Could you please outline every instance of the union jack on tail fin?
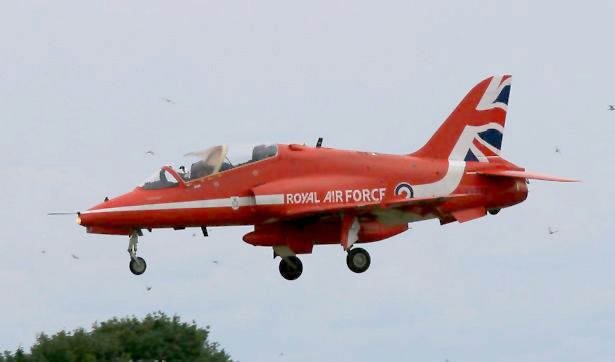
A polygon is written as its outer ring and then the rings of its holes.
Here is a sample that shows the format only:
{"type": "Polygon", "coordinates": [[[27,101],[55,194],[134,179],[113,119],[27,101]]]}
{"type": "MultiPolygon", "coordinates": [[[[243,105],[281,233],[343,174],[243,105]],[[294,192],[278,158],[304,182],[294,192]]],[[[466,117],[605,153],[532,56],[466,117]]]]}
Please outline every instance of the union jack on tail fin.
{"type": "Polygon", "coordinates": [[[466,96],[422,149],[412,154],[412,156],[459,161],[476,162],[489,162],[489,158],[499,156],[501,149],[512,79],[510,75],[488,77],[474,87],[466,96]]]}
{"type": "Polygon", "coordinates": [[[476,173],[493,177],[507,177],[550,181],[573,182],[577,180],[526,171],[500,157],[512,79],[510,75],[488,77],[471,90],[426,144],[411,156],[453,161],[463,161],[472,166],[472,171],[467,173],[476,173]]]}

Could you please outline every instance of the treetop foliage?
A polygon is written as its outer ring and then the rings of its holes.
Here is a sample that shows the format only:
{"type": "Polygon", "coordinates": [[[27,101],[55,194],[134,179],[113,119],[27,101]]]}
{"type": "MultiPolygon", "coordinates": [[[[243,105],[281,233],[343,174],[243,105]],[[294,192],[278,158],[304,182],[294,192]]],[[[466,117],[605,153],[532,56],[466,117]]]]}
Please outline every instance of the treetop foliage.
{"type": "Polygon", "coordinates": [[[229,355],[216,343],[208,342],[209,326],[200,329],[193,320],[192,323],[181,322],[178,316],[169,317],[161,312],[155,312],[140,320],[135,317],[115,318],[100,323],[95,322],[90,333],[81,328],[71,332],[61,331],[50,337],[43,333],[39,335],[29,354],[19,347],[14,354],[7,351],[0,355],[0,362],[94,362],[107,361],[128,362],[179,361],[202,362],[232,362],[229,355]]]}

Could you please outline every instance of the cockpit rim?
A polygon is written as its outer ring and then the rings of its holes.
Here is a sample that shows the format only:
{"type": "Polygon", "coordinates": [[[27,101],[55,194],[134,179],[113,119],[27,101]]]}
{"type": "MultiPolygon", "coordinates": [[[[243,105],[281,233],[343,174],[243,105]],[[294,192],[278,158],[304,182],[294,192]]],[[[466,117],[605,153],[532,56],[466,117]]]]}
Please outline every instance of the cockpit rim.
{"type": "MultiPolygon", "coordinates": [[[[164,170],[168,172],[174,178],[178,185],[164,188],[175,189],[178,187],[183,188],[191,187],[196,184],[211,180],[230,171],[243,168],[242,167],[260,163],[263,161],[271,161],[280,158],[280,143],[272,143],[268,144],[260,143],[253,148],[260,146],[270,147],[275,145],[275,154],[271,156],[267,156],[253,161],[249,161],[237,164],[237,166],[233,166],[229,161],[232,167],[221,171],[222,163],[216,166],[213,173],[193,179],[189,179],[187,180],[181,177],[178,172],[169,164],[162,166],[157,172],[164,170]]],[[[201,152],[218,147],[222,147],[223,151],[223,156],[222,160],[224,161],[228,152],[229,146],[227,143],[226,144],[213,146],[201,152]]],[[[143,183],[136,187],[143,190],[152,191],[157,189],[146,190],[143,183]]],[[[183,155],[188,156],[190,155],[195,156],[200,152],[191,152],[183,155]]]]}

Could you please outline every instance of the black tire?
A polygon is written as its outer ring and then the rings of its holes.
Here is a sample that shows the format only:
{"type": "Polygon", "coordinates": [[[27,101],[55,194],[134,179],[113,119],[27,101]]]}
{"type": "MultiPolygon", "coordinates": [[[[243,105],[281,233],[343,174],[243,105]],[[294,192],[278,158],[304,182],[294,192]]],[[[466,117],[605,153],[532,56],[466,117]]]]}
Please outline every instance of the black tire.
{"type": "Polygon", "coordinates": [[[501,209],[492,209],[488,211],[490,213],[488,214],[495,215],[499,213],[501,209]]]}
{"type": "Polygon", "coordinates": [[[140,257],[136,257],[137,261],[131,258],[129,265],[129,268],[131,272],[135,275],[140,275],[144,273],[146,269],[146,263],[144,259],[140,257]]]}
{"type": "Polygon", "coordinates": [[[283,258],[280,263],[279,268],[280,273],[285,279],[290,280],[295,280],[301,276],[303,270],[303,266],[301,260],[295,256],[290,256],[292,257],[283,258]]]}
{"type": "Polygon", "coordinates": [[[352,271],[356,273],[363,273],[370,267],[371,259],[368,252],[361,248],[354,248],[349,251],[347,257],[347,262],[348,268],[352,271]]]}

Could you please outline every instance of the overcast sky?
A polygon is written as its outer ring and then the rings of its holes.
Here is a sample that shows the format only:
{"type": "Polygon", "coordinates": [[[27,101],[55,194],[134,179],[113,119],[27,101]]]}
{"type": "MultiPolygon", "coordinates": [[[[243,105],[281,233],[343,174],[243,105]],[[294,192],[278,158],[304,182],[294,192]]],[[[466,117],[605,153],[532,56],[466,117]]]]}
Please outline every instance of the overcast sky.
{"type": "Polygon", "coordinates": [[[55,333],[63,328],[90,327],[93,321],[160,310],[212,328],[211,339],[220,343],[234,358],[244,362],[413,360],[418,361],[615,361],[615,246],[613,228],[615,112],[606,111],[615,101],[614,1],[332,1],[169,1],[147,0],[90,2],[62,0],[4,2],[0,14],[0,183],[2,241],[0,255],[0,350],[32,346],[37,332],[55,333]],[[254,248],[241,239],[252,227],[213,228],[209,238],[200,237],[199,230],[156,231],[140,239],[139,253],[148,263],[148,271],[138,278],[128,271],[127,237],[88,234],[70,217],[48,217],[46,212],[82,210],[132,189],[162,165],[184,153],[223,143],[258,141],[313,144],[322,135],[326,147],[404,154],[420,148],[471,88],[494,73],[514,75],[502,156],[529,170],[582,179],[580,185],[532,181],[526,203],[469,223],[440,226],[436,220],[413,224],[411,231],[366,247],[373,259],[369,271],[360,275],[348,271],[341,246],[322,246],[302,258],[305,272],[295,283],[283,280],[269,248],[254,248]],[[561,230],[549,236],[548,226],[561,230]],[[157,157],[143,155],[153,149],[157,157]]]}

